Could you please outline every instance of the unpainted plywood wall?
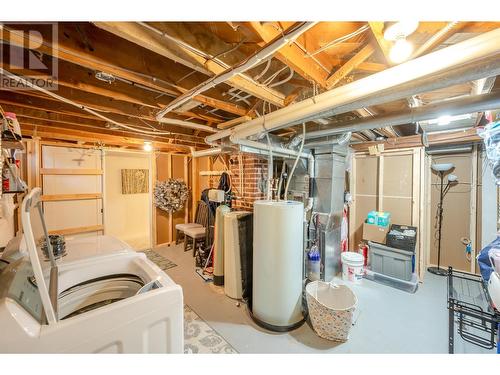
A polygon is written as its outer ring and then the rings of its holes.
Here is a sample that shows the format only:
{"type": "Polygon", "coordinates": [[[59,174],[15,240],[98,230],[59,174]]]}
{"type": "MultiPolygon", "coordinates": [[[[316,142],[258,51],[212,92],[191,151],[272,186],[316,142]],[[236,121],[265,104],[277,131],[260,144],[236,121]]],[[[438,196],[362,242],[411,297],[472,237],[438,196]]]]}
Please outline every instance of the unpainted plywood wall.
{"type": "MultiPolygon", "coordinates": [[[[190,186],[189,161],[189,157],[185,155],[177,155],[169,153],[158,153],[155,155],[156,161],[156,177],[155,181],[164,181],[170,178],[180,179],[190,186]]],[[[187,216],[191,208],[191,199],[189,199],[184,208],[180,212],[170,213],[155,207],[156,233],[156,244],[169,244],[175,241],[176,237],[175,228],[176,224],[187,222],[187,216]]]]}
{"type": "Polygon", "coordinates": [[[190,197],[187,205],[185,209],[172,214],[166,212],[155,208],[156,232],[156,244],[170,244],[175,243],[176,239],[175,225],[181,223],[194,221],[194,217],[197,204],[204,189],[217,187],[220,176],[201,176],[200,171],[222,171],[226,170],[227,161],[218,157],[208,157],[192,158],[191,156],[166,153],[158,153],[156,156],[156,180],[165,180],[169,178],[173,178],[180,179],[186,182],[191,191],[190,197]]]}
{"type": "Polygon", "coordinates": [[[353,164],[350,181],[350,189],[353,196],[353,202],[350,208],[349,223],[349,248],[354,251],[362,241],[363,224],[369,212],[373,210],[391,212],[391,224],[412,225],[418,228],[416,249],[417,261],[417,271],[421,272],[423,268],[421,262],[423,252],[421,240],[422,233],[421,216],[421,182],[422,149],[416,148],[386,151],[378,155],[370,155],[366,153],[358,153],[354,155],[353,164]]]}
{"type": "Polygon", "coordinates": [[[386,153],[376,156],[372,156],[365,154],[359,154],[354,157],[353,179],[352,190],[354,200],[351,210],[351,218],[353,222],[351,226],[351,248],[356,248],[362,239],[362,227],[368,213],[373,210],[391,212],[391,224],[415,225],[418,219],[415,215],[416,196],[419,192],[415,188],[414,176],[418,180],[419,170],[414,171],[415,159],[420,155],[413,150],[409,150],[396,153],[386,153]]]}
{"type": "MultiPolygon", "coordinates": [[[[436,155],[432,157],[432,163],[452,163],[456,166],[450,173],[458,176],[458,184],[453,185],[445,197],[443,205],[443,216],[440,265],[445,268],[449,266],[466,272],[474,271],[475,258],[473,253],[471,260],[467,259],[464,246],[461,241],[463,237],[473,240],[473,248],[477,249],[476,232],[476,224],[477,216],[480,212],[480,207],[477,203],[477,190],[478,180],[473,172],[477,161],[473,152],[442,155],[436,155]]],[[[430,264],[437,265],[438,231],[438,219],[437,212],[440,195],[440,179],[438,174],[434,172],[431,175],[431,206],[430,210],[431,218],[430,264]]],[[[445,175],[445,186],[447,184],[445,175]]]]}

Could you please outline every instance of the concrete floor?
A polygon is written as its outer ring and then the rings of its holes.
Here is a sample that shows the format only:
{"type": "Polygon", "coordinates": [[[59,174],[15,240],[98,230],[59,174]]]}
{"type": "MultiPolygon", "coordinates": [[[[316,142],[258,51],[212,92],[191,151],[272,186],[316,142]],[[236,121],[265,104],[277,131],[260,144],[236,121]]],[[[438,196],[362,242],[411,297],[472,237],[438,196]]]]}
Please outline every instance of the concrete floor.
{"type": "MultiPolygon", "coordinates": [[[[359,303],[359,315],[355,325],[351,328],[350,339],[345,343],[336,343],[318,337],[307,323],[290,333],[272,333],[257,326],[250,318],[243,303],[238,307],[236,301],[225,296],[223,289],[205,281],[194,272],[194,260],[190,252],[183,253],[182,245],[169,247],[163,246],[154,250],[179,265],[166,271],[183,288],[185,303],[231,344],[239,353],[447,353],[448,327],[448,317],[446,305],[446,278],[428,274],[416,293],[411,294],[367,280],[360,285],[347,284],[356,292],[359,303]]],[[[455,345],[455,353],[493,353],[494,350],[487,351],[456,338],[455,345]]]]}

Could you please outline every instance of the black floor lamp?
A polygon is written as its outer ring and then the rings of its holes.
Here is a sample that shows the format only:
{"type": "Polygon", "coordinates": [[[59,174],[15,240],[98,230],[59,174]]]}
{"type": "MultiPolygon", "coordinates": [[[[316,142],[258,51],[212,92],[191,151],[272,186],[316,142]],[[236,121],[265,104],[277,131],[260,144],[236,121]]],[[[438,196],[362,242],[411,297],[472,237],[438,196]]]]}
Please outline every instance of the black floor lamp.
{"type": "Polygon", "coordinates": [[[440,176],[440,200],[438,204],[438,258],[437,267],[429,267],[427,270],[432,273],[438,275],[443,276],[447,275],[447,270],[440,268],[440,259],[441,247],[442,231],[443,207],[444,199],[451,186],[458,183],[458,179],[456,175],[450,174],[447,178],[447,183],[444,187],[444,175],[450,171],[454,168],[454,164],[450,163],[443,163],[441,164],[434,164],[430,167],[440,176]]]}

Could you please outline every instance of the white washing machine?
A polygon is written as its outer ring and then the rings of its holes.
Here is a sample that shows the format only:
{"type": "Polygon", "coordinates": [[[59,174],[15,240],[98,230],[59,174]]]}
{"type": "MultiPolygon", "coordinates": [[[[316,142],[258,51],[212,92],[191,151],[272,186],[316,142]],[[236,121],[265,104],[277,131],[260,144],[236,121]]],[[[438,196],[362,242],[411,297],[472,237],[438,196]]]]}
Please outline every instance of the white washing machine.
{"type": "Polygon", "coordinates": [[[123,242],[108,235],[67,241],[66,248],[67,255],[57,259],[45,259],[39,241],[47,236],[40,200],[41,189],[35,188],[24,200],[22,206],[22,220],[24,234],[17,251],[3,256],[3,269],[0,274],[0,353],[102,353],[183,353],[183,300],[182,289],[142,253],[138,253],[131,249],[123,242]]]}

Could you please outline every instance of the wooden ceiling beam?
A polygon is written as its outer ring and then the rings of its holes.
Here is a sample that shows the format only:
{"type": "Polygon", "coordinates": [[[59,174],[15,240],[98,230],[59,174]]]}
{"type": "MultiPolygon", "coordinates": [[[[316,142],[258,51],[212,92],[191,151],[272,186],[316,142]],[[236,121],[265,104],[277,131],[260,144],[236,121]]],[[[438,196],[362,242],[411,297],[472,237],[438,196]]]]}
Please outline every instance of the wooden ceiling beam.
{"type": "MultiPolygon", "coordinates": [[[[57,114],[66,115],[97,121],[103,121],[93,116],[76,108],[67,104],[45,98],[33,96],[25,96],[20,93],[11,93],[0,91],[0,103],[2,103],[5,108],[9,108],[11,105],[35,110],[52,112],[57,114]]],[[[125,125],[141,128],[145,130],[150,130],[144,122],[137,118],[107,113],[107,118],[108,117],[125,125]]],[[[173,138],[180,136],[184,137],[188,139],[191,137],[192,129],[181,128],[171,125],[163,124],[159,129],[172,132],[172,134],[167,136],[173,138]]]]}
{"type": "Polygon", "coordinates": [[[374,72],[374,73],[382,71],[386,69],[387,69],[387,65],[378,63],[368,62],[364,61],[359,64],[356,69],[359,70],[369,72],[374,72]]]}
{"type": "MultiPolygon", "coordinates": [[[[126,122],[131,118],[151,122],[154,126],[158,127],[153,111],[149,108],[139,106],[116,101],[108,97],[103,97],[93,94],[86,93],[78,90],[70,89],[63,87],[58,87],[58,94],[79,104],[100,112],[104,115],[111,118],[116,121],[126,122]],[[109,115],[116,115],[122,118],[119,120],[109,115]]],[[[50,102],[65,104],[54,98],[45,95],[36,91],[27,90],[25,91],[19,91],[14,94],[18,98],[17,102],[23,102],[23,97],[28,97],[32,100],[40,99],[45,102],[36,101],[40,104],[40,109],[44,109],[46,105],[50,102]]],[[[160,128],[166,130],[189,135],[193,133],[192,129],[166,123],[162,123],[160,128]]],[[[186,118],[174,114],[170,114],[169,118],[182,120],[186,118]]],[[[5,96],[0,89],[0,98],[5,98],[5,96]]],[[[68,108],[73,106],[66,105],[68,108]]],[[[6,97],[11,96],[9,93],[6,97]]],[[[92,118],[96,118],[92,114],[92,118]]],[[[72,107],[76,110],[78,108],[72,107]]]]}
{"type": "MultiPolygon", "coordinates": [[[[159,141],[171,144],[173,146],[177,145],[180,146],[201,146],[206,145],[201,137],[195,140],[169,138],[169,135],[159,136],[151,136],[145,135],[128,130],[124,130],[108,129],[98,125],[98,126],[86,124],[74,123],[59,123],[42,119],[30,118],[20,116],[23,120],[21,126],[23,135],[25,135],[23,128],[28,127],[32,127],[34,131],[47,127],[67,130],[68,131],[89,131],[95,133],[111,135],[122,137],[130,137],[140,139],[147,141],[159,141]]],[[[95,142],[92,140],[88,142],[95,142]]]]}
{"type": "MultiPolygon", "coordinates": [[[[285,64],[291,67],[296,72],[307,80],[311,80],[315,82],[323,88],[327,88],[326,81],[328,74],[311,58],[306,57],[304,52],[294,44],[291,44],[280,49],[275,56],[277,58],[285,64]]],[[[255,21],[247,24],[249,28],[261,38],[263,42],[259,43],[259,46],[263,46],[282,34],[270,25],[255,21]]]]}
{"type": "MultiPolygon", "coordinates": [[[[113,130],[113,131],[104,130],[101,128],[90,125],[72,124],[71,125],[51,122],[49,121],[37,119],[25,119],[22,125],[22,129],[23,135],[26,135],[23,129],[32,129],[34,133],[38,130],[47,128],[67,131],[78,131],[95,133],[113,135],[121,137],[132,137],[142,139],[146,141],[151,141],[155,140],[170,143],[168,144],[183,146],[189,146],[197,143],[195,142],[171,143],[171,139],[158,136],[158,137],[139,136],[135,133],[130,131],[113,130]]],[[[96,142],[95,139],[91,139],[87,140],[83,139],[78,139],[79,141],[96,142]]]]}
{"type": "MultiPolygon", "coordinates": [[[[428,139],[429,145],[454,144],[459,144],[482,141],[474,127],[470,129],[444,133],[428,133],[428,139]]],[[[416,147],[422,147],[423,145],[421,135],[415,135],[411,136],[408,136],[389,138],[383,141],[374,141],[352,144],[351,147],[356,151],[367,151],[370,146],[379,144],[383,144],[385,149],[392,149],[416,147]]]]}
{"type": "MultiPolygon", "coordinates": [[[[148,29],[140,24],[132,22],[93,22],[96,26],[131,42],[139,45],[163,56],[207,75],[212,76],[222,73],[227,70],[228,66],[221,64],[218,59],[209,59],[201,54],[194,52],[188,48],[171,41],[155,32],[148,29]]],[[[280,107],[284,106],[284,95],[276,90],[264,87],[254,82],[251,78],[240,75],[236,75],[228,80],[227,83],[232,86],[264,100],[272,103],[280,107]]],[[[228,50],[232,47],[220,40],[214,33],[207,33],[202,36],[209,45],[216,45],[220,51],[228,50]]],[[[175,30],[179,29],[181,35],[194,33],[190,26],[183,23],[175,24],[175,30]]],[[[172,34],[175,32],[170,30],[168,23],[162,24],[163,28],[162,33],[168,30],[168,34],[172,34]]],[[[246,56],[241,56],[241,60],[245,60],[246,56]]],[[[196,37],[201,38],[200,33],[196,37]]]]}
{"type": "Polygon", "coordinates": [[[332,88],[361,64],[363,62],[371,56],[375,50],[371,44],[367,44],[350,59],[344,64],[334,73],[327,79],[326,84],[328,89],[332,88]]]}
{"type": "MultiPolygon", "coordinates": [[[[32,45],[40,46],[36,51],[97,71],[102,71],[131,82],[168,94],[176,96],[190,90],[174,83],[177,77],[169,76],[174,71],[185,75],[186,72],[180,71],[178,63],[177,68],[169,69],[167,64],[153,53],[147,56],[139,47],[129,42],[122,43],[118,40],[109,41],[109,36],[98,34],[106,32],[96,28],[92,30],[87,30],[86,36],[93,39],[87,43],[92,45],[84,45],[73,35],[80,35],[88,25],[84,24],[75,24],[59,23],[59,40],[56,44],[49,42],[50,38],[43,38],[44,30],[39,30],[41,37],[35,33],[20,32],[16,30],[12,31],[8,26],[1,25],[0,37],[7,43],[19,46],[32,45]]],[[[194,98],[205,105],[241,116],[246,114],[247,110],[243,107],[223,100],[203,95],[199,95],[194,98]]],[[[190,83],[190,88],[200,81],[185,80],[184,84],[190,83]]]]}
{"type": "Polygon", "coordinates": [[[384,38],[384,22],[368,22],[372,33],[387,63],[391,65],[391,61],[389,55],[391,47],[391,43],[384,38]]]}
{"type": "Polygon", "coordinates": [[[218,124],[217,127],[219,129],[225,129],[230,128],[234,126],[238,125],[244,122],[249,121],[253,118],[249,116],[243,116],[218,124]]]}
{"type": "MultiPolygon", "coordinates": [[[[8,105],[9,110],[14,110],[21,125],[21,127],[27,124],[47,126],[56,126],[61,128],[74,129],[83,129],[88,128],[93,131],[102,132],[108,134],[115,134],[119,135],[128,134],[132,136],[140,136],[147,140],[152,137],[124,129],[111,129],[106,127],[104,122],[85,119],[77,117],[48,112],[8,105]]],[[[177,144],[204,144],[203,138],[191,136],[179,135],[172,134],[170,135],[163,135],[159,138],[167,140],[175,140],[177,144]]]]}
{"type": "MultiPolygon", "coordinates": [[[[22,129],[23,135],[28,136],[37,136],[47,140],[49,139],[65,141],[81,141],[90,143],[111,145],[114,146],[134,146],[141,149],[145,140],[151,140],[147,138],[142,138],[139,136],[121,136],[88,131],[89,130],[80,130],[61,128],[50,126],[42,126],[30,124],[25,124],[22,129]]],[[[178,151],[187,153],[191,152],[189,146],[177,145],[166,142],[153,140],[152,143],[155,150],[164,151],[178,151]]]]}

